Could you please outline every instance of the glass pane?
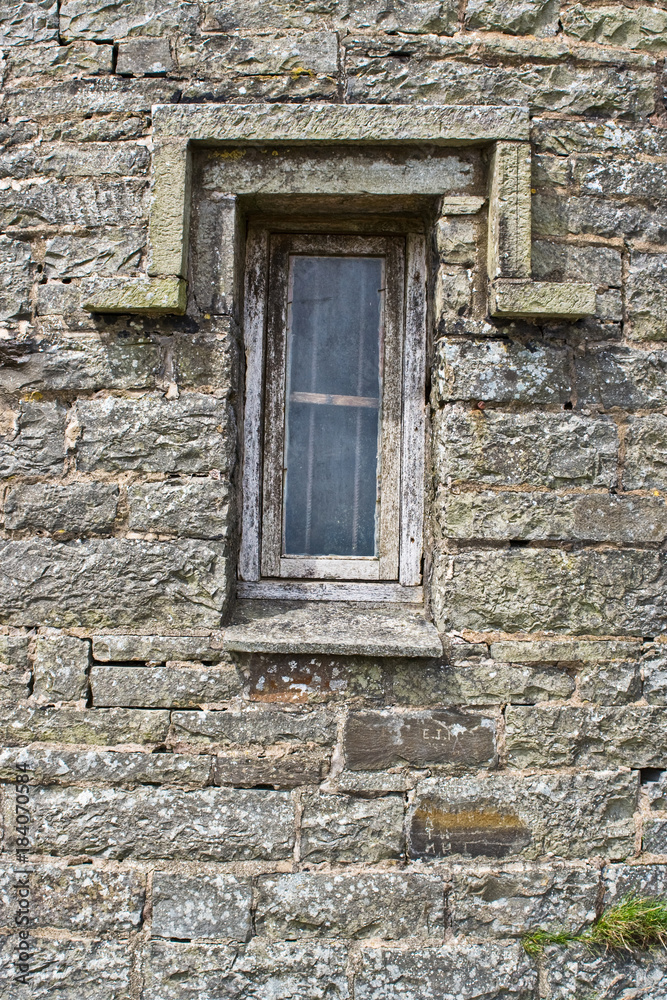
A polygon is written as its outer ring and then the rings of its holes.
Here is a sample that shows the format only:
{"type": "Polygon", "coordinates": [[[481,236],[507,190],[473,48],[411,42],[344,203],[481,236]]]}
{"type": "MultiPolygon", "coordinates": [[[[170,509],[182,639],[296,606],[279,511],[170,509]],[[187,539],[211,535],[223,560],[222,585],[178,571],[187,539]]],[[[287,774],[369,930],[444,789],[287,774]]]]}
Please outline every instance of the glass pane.
{"type": "Polygon", "coordinates": [[[288,335],[283,554],[314,556],[375,556],[380,416],[380,372],[383,271],[383,259],[367,257],[317,257],[293,256],[290,260],[291,309],[288,335]]]}

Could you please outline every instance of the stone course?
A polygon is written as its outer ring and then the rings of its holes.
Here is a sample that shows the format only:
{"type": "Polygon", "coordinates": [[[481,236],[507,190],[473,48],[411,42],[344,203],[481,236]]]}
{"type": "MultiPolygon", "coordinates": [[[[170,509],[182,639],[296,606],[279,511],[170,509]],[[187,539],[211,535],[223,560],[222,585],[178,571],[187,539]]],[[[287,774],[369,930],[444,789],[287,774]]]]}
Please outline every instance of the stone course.
{"type": "Polygon", "coordinates": [[[579,933],[629,892],[667,898],[667,349],[666,74],[667,6],[650,0],[408,0],[215,0],[9,0],[0,9],[0,995],[18,1000],[449,1000],[667,1000],[665,951],[628,955],[549,947],[539,961],[525,954],[520,938],[538,927],[579,933]],[[247,216],[295,210],[300,217],[342,212],[392,233],[420,221],[429,245],[428,453],[424,585],[427,625],[418,607],[349,610],[325,602],[251,612],[234,603],[239,522],[244,378],[242,260],[247,216]],[[30,982],[17,982],[16,879],[30,868],[30,982]],[[25,860],[17,859],[16,774],[30,784],[30,846],[25,860]],[[190,130],[198,141],[224,125],[233,137],[191,148],[191,178],[179,145],[190,130]],[[571,283],[590,283],[591,315],[575,320],[571,283]],[[434,122],[446,120],[467,142],[431,142],[434,122]],[[190,234],[188,263],[172,227],[190,234]],[[382,127],[382,144],[370,147],[363,135],[382,127]],[[559,317],[541,318],[560,295],[559,317]]]}

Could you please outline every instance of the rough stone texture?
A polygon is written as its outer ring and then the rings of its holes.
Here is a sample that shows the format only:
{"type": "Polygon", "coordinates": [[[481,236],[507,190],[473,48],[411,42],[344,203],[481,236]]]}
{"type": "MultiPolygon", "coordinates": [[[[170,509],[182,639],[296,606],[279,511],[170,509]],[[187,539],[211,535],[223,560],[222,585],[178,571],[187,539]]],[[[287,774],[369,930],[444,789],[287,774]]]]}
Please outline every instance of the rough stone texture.
{"type": "Polygon", "coordinates": [[[225,402],[192,392],[174,401],[151,395],[132,400],[111,397],[77,403],[77,418],[82,432],[77,444],[77,467],[86,472],[97,470],[112,471],[138,470],[149,472],[201,474],[213,469],[228,471],[230,460],[230,442],[223,437],[229,418],[225,402]]]}
{"type": "Polygon", "coordinates": [[[527,708],[512,706],[507,709],[506,740],[509,765],[518,768],[543,767],[607,767],[617,765],[634,768],[667,766],[667,730],[662,709],[645,707],[553,707],[527,708]]]}
{"type": "Polygon", "coordinates": [[[240,692],[240,685],[236,670],[229,666],[201,668],[198,664],[183,663],[177,666],[158,666],[142,667],[103,665],[95,665],[89,674],[94,705],[100,707],[117,706],[167,708],[178,707],[185,708],[224,702],[240,692]]]}
{"type": "Polygon", "coordinates": [[[606,407],[620,407],[624,409],[653,409],[663,407],[666,401],[664,376],[667,354],[658,348],[652,350],[615,347],[588,352],[576,358],[577,389],[577,401],[582,407],[597,404],[606,407]]]}
{"type": "Polygon", "coordinates": [[[498,403],[517,401],[539,403],[564,403],[570,399],[572,392],[569,357],[567,349],[493,341],[474,343],[443,339],[437,343],[434,376],[434,392],[439,400],[446,402],[483,400],[498,403]]]}
{"type": "Polygon", "coordinates": [[[356,861],[372,862],[399,857],[403,848],[403,803],[397,795],[367,800],[344,796],[313,793],[304,797],[301,827],[301,858],[308,863],[324,861],[333,862],[351,862],[356,861]]]}
{"type": "MultiPolygon", "coordinates": [[[[664,288],[667,271],[666,259],[664,255],[634,253],[631,260],[628,278],[628,300],[627,305],[632,337],[638,340],[659,341],[667,339],[667,299],[664,288]]],[[[667,12],[663,12],[665,19],[667,25],[667,12]]]]}
{"type": "Polygon", "coordinates": [[[103,662],[143,661],[164,662],[171,660],[186,661],[201,661],[209,663],[219,662],[225,656],[220,649],[211,649],[209,636],[181,634],[172,636],[142,634],[136,635],[126,634],[94,635],[92,645],[94,659],[103,662]]]}
{"type": "Polygon", "coordinates": [[[346,970],[347,950],[345,945],[336,942],[270,943],[255,939],[245,948],[223,945],[188,944],[156,941],[147,946],[145,965],[147,976],[143,994],[144,1000],[217,1000],[224,995],[251,1000],[292,1000],[295,996],[302,1000],[350,1000],[346,970]]]}
{"type": "Polygon", "coordinates": [[[443,766],[453,771],[470,770],[493,765],[496,760],[495,731],[496,719],[449,710],[414,713],[380,712],[351,712],[346,720],[343,744],[346,766],[352,770],[382,770],[403,763],[418,767],[434,765],[443,766]]]}
{"type": "Polygon", "coordinates": [[[68,544],[37,538],[29,541],[0,541],[0,558],[6,570],[0,581],[0,621],[28,626],[36,622],[60,627],[81,624],[95,629],[123,625],[131,627],[157,621],[174,626],[218,626],[228,598],[226,583],[228,567],[219,543],[178,540],[167,542],[140,541],[121,538],[76,541],[68,544]]]}
{"type": "MultiPolygon", "coordinates": [[[[31,906],[35,926],[42,928],[50,927],[96,935],[126,936],[140,926],[145,898],[145,879],[133,871],[117,872],[105,872],[86,865],[77,865],[64,868],[49,864],[39,864],[29,878],[31,906]]],[[[13,926],[16,898],[12,888],[20,876],[10,867],[0,871],[0,920],[2,926],[13,926]]]]}
{"type": "Polygon", "coordinates": [[[254,743],[265,745],[281,742],[311,742],[317,744],[331,744],[335,738],[335,719],[325,711],[295,712],[275,711],[257,708],[240,711],[188,712],[182,711],[172,713],[173,734],[178,742],[184,744],[220,744],[224,745],[254,743]]]}
{"type": "Polygon", "coordinates": [[[586,665],[580,672],[577,679],[577,690],[579,698],[583,701],[597,702],[602,705],[621,705],[639,700],[643,693],[649,702],[653,701],[646,692],[646,684],[642,682],[642,671],[638,662],[612,661],[607,663],[586,665]]]}
{"type": "Polygon", "coordinates": [[[595,919],[600,872],[592,865],[529,865],[515,864],[500,866],[476,866],[472,868],[454,868],[451,873],[451,888],[448,896],[453,932],[457,934],[483,935],[495,938],[520,937],[529,929],[543,928],[562,929],[577,934],[595,919]]]}
{"type": "Polygon", "coordinates": [[[33,695],[39,700],[52,702],[67,701],[75,701],[86,698],[88,687],[88,673],[90,658],[90,645],[87,641],[64,635],[39,636],[35,643],[33,695]]]}
{"type": "Polygon", "coordinates": [[[583,771],[577,774],[547,774],[523,777],[506,774],[471,778],[427,779],[419,784],[416,797],[409,811],[409,852],[411,857],[432,858],[457,855],[496,858],[518,856],[533,860],[547,853],[561,858],[586,858],[600,854],[619,860],[632,853],[634,832],[633,821],[638,786],[637,779],[628,772],[610,771],[583,771]]]}
{"type": "Polygon", "coordinates": [[[139,531],[169,533],[183,536],[210,539],[226,538],[229,533],[229,493],[227,484],[221,480],[205,479],[201,481],[152,483],[128,487],[129,518],[128,523],[131,530],[139,531]]]}
{"type": "Polygon", "coordinates": [[[620,46],[630,49],[664,50],[667,27],[667,14],[664,10],[651,7],[640,7],[630,10],[622,4],[610,4],[592,8],[587,5],[579,3],[566,8],[562,16],[563,28],[567,34],[580,40],[620,46]]]}
{"type": "Polygon", "coordinates": [[[78,854],[117,859],[173,859],[221,861],[280,859],[290,857],[293,849],[293,805],[288,792],[215,788],[190,791],[178,789],[117,789],[47,788],[34,789],[34,852],[60,856],[78,854]]]}
{"type": "Polygon", "coordinates": [[[317,784],[323,780],[329,771],[331,752],[309,744],[306,749],[284,743],[275,745],[268,749],[250,746],[218,753],[214,759],[212,774],[215,785],[228,785],[236,787],[267,787],[277,789],[288,789],[317,784]]]}
{"type": "Polygon", "coordinates": [[[66,412],[63,406],[54,402],[22,402],[17,410],[8,409],[0,410],[0,477],[4,478],[16,475],[61,475],[64,469],[65,448],[64,439],[66,412]]]}
{"type": "Polygon", "coordinates": [[[260,877],[258,884],[255,924],[258,933],[275,938],[296,938],[328,936],[334,935],[349,938],[379,937],[388,940],[410,936],[444,937],[444,887],[441,879],[430,875],[376,874],[362,875],[301,873],[260,877]]]}
{"type": "Polygon", "coordinates": [[[28,635],[14,634],[12,635],[0,635],[0,664],[9,665],[26,670],[29,666],[28,656],[30,639],[28,635]]]}
{"type": "Polygon", "coordinates": [[[157,871],[153,877],[153,909],[150,935],[157,937],[187,939],[196,938],[239,941],[244,942],[251,937],[251,914],[252,890],[250,881],[227,875],[197,876],[177,875],[157,871]]]}
{"type": "Polygon", "coordinates": [[[667,819],[661,818],[653,818],[645,820],[644,827],[644,833],[642,841],[642,849],[649,854],[667,855],[667,819]]]}
{"type": "Polygon", "coordinates": [[[83,995],[89,1000],[119,1000],[129,993],[131,959],[126,941],[62,940],[39,939],[39,960],[34,963],[34,970],[25,985],[16,981],[15,949],[16,937],[14,933],[0,940],[0,989],[8,989],[15,1000],[45,1000],[54,996],[54,988],[58,990],[59,1000],[79,1000],[83,995]]]}
{"type": "Polygon", "coordinates": [[[667,705],[667,658],[663,647],[659,645],[648,649],[642,661],[643,687],[643,693],[647,702],[652,705],[667,705]]]}
{"type": "Polygon", "coordinates": [[[5,502],[5,528],[14,530],[33,527],[55,533],[79,534],[107,532],[112,528],[116,516],[119,490],[116,485],[85,482],[66,485],[40,484],[19,486],[8,491],[5,502]]]}
{"type": "Polygon", "coordinates": [[[52,742],[109,746],[123,746],[161,743],[166,737],[169,724],[169,712],[157,710],[144,711],[133,709],[102,709],[90,710],[67,707],[57,708],[37,708],[30,706],[6,706],[0,712],[0,738],[5,746],[20,746],[26,743],[39,742],[52,742]]]}
{"type": "Polygon", "coordinates": [[[623,479],[625,489],[664,489],[667,482],[667,418],[662,414],[652,414],[642,417],[629,417],[626,435],[626,454],[623,479]]]}
{"type": "Polygon", "coordinates": [[[452,557],[449,570],[443,557],[436,565],[436,598],[434,602],[435,621],[442,627],[528,632],[554,629],[576,634],[592,634],[607,631],[607,623],[613,622],[616,634],[653,634],[665,628],[666,613],[662,603],[664,560],[660,553],[638,549],[571,552],[526,549],[501,551],[473,550],[452,557]],[[586,597],[585,602],[577,599],[578,594],[586,597]]]}
{"type": "Polygon", "coordinates": [[[147,752],[132,752],[74,749],[13,749],[0,751],[0,775],[3,780],[14,781],[16,772],[15,763],[27,765],[32,778],[40,785],[81,785],[90,782],[96,785],[158,785],[162,784],[201,787],[209,782],[213,758],[205,755],[197,756],[172,753],[150,753],[150,745],[147,752]]]}
{"type": "Polygon", "coordinates": [[[611,487],[616,481],[618,440],[616,425],[607,417],[592,418],[566,413],[508,413],[451,407],[436,413],[435,420],[436,461],[439,474],[444,481],[449,475],[456,481],[471,481],[494,485],[514,485],[527,484],[562,488],[566,485],[611,487]]]}
{"type": "Polygon", "coordinates": [[[469,0],[466,9],[465,23],[467,28],[500,31],[511,34],[555,35],[557,28],[558,4],[551,0],[520,0],[520,2],[509,2],[502,0],[469,0]]]}
{"type": "Polygon", "coordinates": [[[625,1000],[628,996],[649,997],[653,1000],[665,1000],[667,993],[665,986],[665,959],[662,950],[640,956],[592,951],[582,946],[575,946],[564,951],[560,948],[550,947],[546,950],[544,965],[546,982],[553,1000],[570,1000],[572,996],[600,995],[611,1000],[625,1000]]]}
{"type": "Polygon", "coordinates": [[[615,660],[624,657],[640,656],[642,646],[636,641],[611,640],[613,641],[597,640],[592,641],[565,639],[549,639],[528,641],[503,641],[491,643],[490,654],[493,659],[505,662],[522,663],[554,663],[558,662],[581,663],[615,660]]]}
{"type": "Polygon", "coordinates": [[[528,1000],[533,997],[537,982],[537,974],[520,944],[479,944],[464,942],[450,942],[437,948],[412,948],[408,950],[385,948],[363,948],[361,969],[355,980],[355,1000],[404,1000],[475,1000],[482,997],[502,996],[516,1000],[528,1000]]]}
{"type": "Polygon", "coordinates": [[[604,906],[609,906],[631,894],[653,897],[664,897],[667,886],[667,870],[666,866],[634,864],[632,865],[607,865],[603,872],[603,881],[605,889],[604,906]]]}

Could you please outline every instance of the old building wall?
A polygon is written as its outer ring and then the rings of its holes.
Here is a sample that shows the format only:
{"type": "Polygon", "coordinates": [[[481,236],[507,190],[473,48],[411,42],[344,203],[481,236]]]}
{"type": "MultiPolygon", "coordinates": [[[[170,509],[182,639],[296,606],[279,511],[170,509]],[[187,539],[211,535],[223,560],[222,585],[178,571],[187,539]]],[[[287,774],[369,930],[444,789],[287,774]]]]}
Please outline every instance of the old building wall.
{"type": "MultiPolygon", "coordinates": [[[[534,927],[580,929],[629,891],[667,894],[667,663],[665,590],[667,518],[667,226],[664,79],[667,3],[575,4],[544,0],[315,0],[308,2],[125,0],[6,0],[0,11],[0,465],[3,529],[0,544],[0,774],[4,814],[0,887],[3,996],[121,1000],[512,997],[665,996],[665,956],[616,957],[572,949],[530,958],[519,939],[534,927]],[[83,308],[91,286],[146,271],[154,104],[255,102],[522,105],[531,108],[533,277],[591,282],[597,289],[597,314],[579,321],[491,320],[486,299],[486,210],[443,217],[435,227],[426,570],[429,610],[444,642],[443,658],[226,651],[221,616],[231,600],[238,542],[238,422],[242,383],[238,295],[217,251],[233,229],[221,174],[225,161],[253,173],[248,161],[200,151],[194,161],[188,307],[185,316],[109,315],[83,308]],[[28,878],[31,917],[27,982],[21,982],[17,884],[28,878]],[[29,778],[29,828],[17,788],[29,778]]],[[[487,197],[488,150],[451,151],[451,194],[487,197]]],[[[333,147],[330,178],[341,176],[333,147]]]]}

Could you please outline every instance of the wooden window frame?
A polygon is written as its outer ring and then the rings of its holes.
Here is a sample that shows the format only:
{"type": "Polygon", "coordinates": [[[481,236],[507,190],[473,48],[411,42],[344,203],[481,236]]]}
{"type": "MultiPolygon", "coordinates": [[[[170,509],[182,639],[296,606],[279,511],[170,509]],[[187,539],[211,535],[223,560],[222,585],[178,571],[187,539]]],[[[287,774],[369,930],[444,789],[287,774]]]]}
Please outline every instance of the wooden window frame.
{"type": "Polygon", "coordinates": [[[244,299],[244,338],[246,365],[243,448],[242,503],[242,527],[238,569],[240,597],[307,598],[420,602],[423,598],[422,579],[425,439],[426,261],[424,233],[416,232],[391,235],[336,233],[333,219],[330,233],[288,232],[259,223],[248,226],[244,299]],[[381,459],[381,488],[378,556],[374,558],[320,557],[286,557],[281,554],[285,362],[287,295],[270,295],[270,276],[281,271],[283,280],[291,253],[384,256],[387,268],[382,406],[381,459]]]}

